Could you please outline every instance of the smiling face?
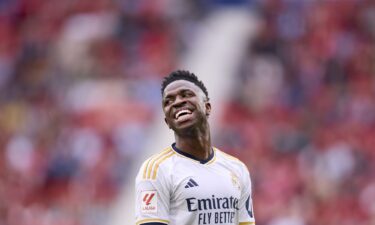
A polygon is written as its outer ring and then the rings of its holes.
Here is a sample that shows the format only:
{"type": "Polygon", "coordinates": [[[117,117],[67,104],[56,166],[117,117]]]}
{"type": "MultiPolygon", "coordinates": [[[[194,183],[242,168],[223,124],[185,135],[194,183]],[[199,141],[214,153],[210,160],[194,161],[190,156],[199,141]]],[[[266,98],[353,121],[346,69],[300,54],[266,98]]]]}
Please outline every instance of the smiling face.
{"type": "Polygon", "coordinates": [[[206,122],[211,110],[211,106],[202,90],[192,82],[184,80],[178,80],[171,83],[164,89],[162,105],[165,116],[165,121],[170,128],[173,129],[176,133],[180,133],[187,129],[194,127],[206,122]]]}

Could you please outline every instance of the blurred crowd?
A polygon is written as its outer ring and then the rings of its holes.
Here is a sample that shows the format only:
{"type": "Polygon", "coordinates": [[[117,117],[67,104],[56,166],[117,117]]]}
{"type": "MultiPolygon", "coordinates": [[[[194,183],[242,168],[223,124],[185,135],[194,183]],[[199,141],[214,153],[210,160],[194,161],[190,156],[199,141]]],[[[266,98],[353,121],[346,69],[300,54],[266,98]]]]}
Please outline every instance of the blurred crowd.
{"type": "Polygon", "coordinates": [[[1,0],[0,5],[0,210],[0,225],[104,225],[107,221],[110,206],[119,194],[134,156],[143,150],[144,141],[148,135],[147,131],[156,113],[160,112],[160,78],[174,69],[179,55],[183,54],[193,39],[197,24],[206,14],[200,1],[137,1],[81,0],[77,1],[43,0],[1,0]]]}
{"type": "MultiPolygon", "coordinates": [[[[149,126],[160,109],[160,79],[176,67],[177,60],[192,44],[195,32],[210,9],[209,1],[189,0],[170,1],[102,0],[61,1],[57,0],[1,0],[0,8],[0,225],[103,225],[108,219],[108,209],[118,195],[134,158],[143,149],[149,126]]],[[[238,157],[248,165],[252,176],[255,214],[258,225],[308,225],[317,224],[366,225],[375,224],[375,6],[373,0],[257,0],[252,2],[261,19],[260,29],[255,40],[249,41],[249,48],[236,77],[231,100],[227,102],[214,143],[219,147],[238,157]]],[[[217,0],[217,4],[230,4],[231,1],[217,0]]]]}
{"type": "Polygon", "coordinates": [[[254,42],[251,42],[236,79],[237,84],[220,123],[220,132],[215,138],[220,147],[237,156],[248,165],[252,178],[255,216],[258,225],[337,225],[371,225],[375,223],[375,2],[371,0],[317,1],[311,0],[266,0],[257,2],[261,19],[260,29],[254,42]]]}

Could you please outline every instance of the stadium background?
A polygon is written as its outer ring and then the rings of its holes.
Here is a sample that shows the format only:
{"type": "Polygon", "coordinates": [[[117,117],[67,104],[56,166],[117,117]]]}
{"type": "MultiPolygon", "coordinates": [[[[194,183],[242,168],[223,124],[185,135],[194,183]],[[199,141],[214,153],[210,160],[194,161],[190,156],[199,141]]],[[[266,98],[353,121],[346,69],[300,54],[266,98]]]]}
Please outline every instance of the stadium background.
{"type": "Polygon", "coordinates": [[[171,133],[162,123],[160,104],[160,83],[162,77],[177,68],[188,69],[200,76],[208,87],[215,113],[211,120],[214,142],[216,146],[238,157],[247,164],[252,176],[255,214],[258,225],[371,225],[375,223],[375,5],[373,0],[252,0],[201,0],[155,1],[137,0],[80,0],[76,1],[42,0],[0,0],[0,225],[76,225],[133,224],[133,203],[131,199],[135,172],[142,160],[147,156],[172,140],[171,133]]]}

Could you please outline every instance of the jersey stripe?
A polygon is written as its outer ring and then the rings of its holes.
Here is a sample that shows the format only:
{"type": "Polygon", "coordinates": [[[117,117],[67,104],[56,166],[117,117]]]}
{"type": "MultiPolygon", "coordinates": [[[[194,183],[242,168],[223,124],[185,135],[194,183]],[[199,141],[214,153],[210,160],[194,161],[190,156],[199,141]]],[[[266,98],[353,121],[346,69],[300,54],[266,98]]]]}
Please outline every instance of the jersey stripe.
{"type": "Polygon", "coordinates": [[[163,158],[163,157],[173,151],[170,148],[169,150],[165,152],[162,154],[161,154],[153,160],[152,161],[149,166],[146,179],[150,179],[151,177],[151,173],[153,169],[156,162],[161,158],[163,158]]]}
{"type": "Polygon", "coordinates": [[[155,160],[156,160],[164,155],[170,151],[171,151],[171,148],[169,147],[165,149],[161,152],[153,156],[148,159],[146,164],[144,168],[143,175],[143,179],[147,179],[145,178],[147,177],[149,173],[151,173],[152,166],[155,160]]]}
{"type": "Polygon", "coordinates": [[[156,179],[157,171],[159,167],[160,164],[164,161],[176,153],[173,151],[172,151],[159,160],[158,161],[155,165],[155,167],[153,173],[152,179],[156,179]]]}
{"type": "Polygon", "coordinates": [[[168,148],[159,153],[153,156],[148,160],[146,165],[144,169],[143,178],[144,179],[146,179],[148,175],[149,172],[150,174],[149,170],[151,170],[152,166],[154,161],[158,159],[158,158],[162,156],[166,153],[170,151],[170,148],[168,148]]]}
{"type": "Polygon", "coordinates": [[[149,222],[140,224],[141,225],[167,225],[165,223],[157,222],[149,222]]]}
{"type": "Polygon", "coordinates": [[[142,178],[143,177],[144,180],[146,177],[147,169],[149,164],[153,157],[152,157],[148,159],[146,164],[144,168],[143,174],[142,178]]]}
{"type": "Polygon", "coordinates": [[[254,222],[240,222],[239,225],[253,225],[256,223],[254,222]]]}
{"type": "Polygon", "coordinates": [[[159,222],[167,224],[170,222],[167,220],[160,219],[156,219],[150,218],[152,219],[144,219],[137,222],[136,221],[136,225],[139,225],[144,223],[159,222]]]}

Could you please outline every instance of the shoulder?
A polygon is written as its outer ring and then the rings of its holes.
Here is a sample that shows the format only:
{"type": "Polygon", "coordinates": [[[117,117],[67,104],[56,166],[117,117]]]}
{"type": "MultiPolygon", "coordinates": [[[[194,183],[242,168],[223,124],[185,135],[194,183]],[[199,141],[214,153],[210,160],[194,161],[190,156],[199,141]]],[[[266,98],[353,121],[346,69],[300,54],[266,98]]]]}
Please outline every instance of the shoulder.
{"type": "Polygon", "coordinates": [[[217,156],[223,165],[232,170],[232,171],[242,182],[245,188],[246,187],[251,187],[250,173],[248,169],[247,165],[237,158],[231,155],[220,150],[216,149],[217,155],[217,156]]]}
{"type": "Polygon", "coordinates": [[[239,159],[229,154],[224,152],[221,150],[217,148],[214,148],[216,152],[218,158],[225,163],[235,167],[241,170],[243,170],[248,171],[247,166],[239,159]]]}
{"type": "Polygon", "coordinates": [[[242,166],[246,165],[239,159],[215,147],[214,149],[216,150],[217,156],[226,161],[229,162],[240,165],[244,165],[242,166]]]}
{"type": "Polygon", "coordinates": [[[167,162],[175,153],[175,151],[171,148],[173,147],[167,147],[162,151],[153,155],[144,161],[140,169],[137,177],[138,179],[147,180],[155,180],[161,166],[167,162]]]}

